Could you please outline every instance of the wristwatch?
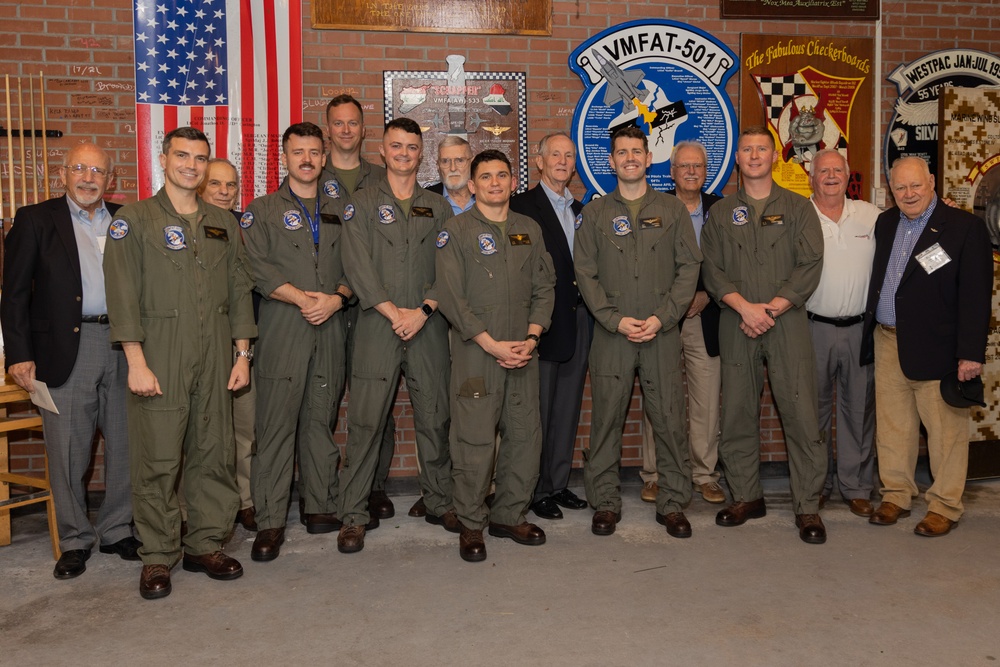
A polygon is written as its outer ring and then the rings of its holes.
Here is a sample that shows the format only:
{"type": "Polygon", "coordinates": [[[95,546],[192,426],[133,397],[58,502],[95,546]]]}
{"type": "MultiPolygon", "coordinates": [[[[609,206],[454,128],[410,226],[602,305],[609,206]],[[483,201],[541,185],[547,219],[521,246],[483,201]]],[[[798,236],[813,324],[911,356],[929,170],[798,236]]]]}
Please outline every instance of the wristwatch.
{"type": "Polygon", "coordinates": [[[434,314],[435,310],[427,303],[423,303],[421,306],[421,310],[424,315],[429,318],[434,314]]]}
{"type": "Polygon", "coordinates": [[[340,297],[343,303],[342,307],[346,308],[350,300],[350,298],[338,290],[334,291],[334,295],[340,297]]]}
{"type": "Polygon", "coordinates": [[[235,356],[238,358],[242,357],[247,359],[248,362],[252,362],[254,356],[252,348],[245,350],[236,350],[235,356]]]}
{"type": "Polygon", "coordinates": [[[525,339],[526,340],[533,340],[536,344],[537,345],[540,341],[539,337],[535,334],[528,334],[525,339]]]}

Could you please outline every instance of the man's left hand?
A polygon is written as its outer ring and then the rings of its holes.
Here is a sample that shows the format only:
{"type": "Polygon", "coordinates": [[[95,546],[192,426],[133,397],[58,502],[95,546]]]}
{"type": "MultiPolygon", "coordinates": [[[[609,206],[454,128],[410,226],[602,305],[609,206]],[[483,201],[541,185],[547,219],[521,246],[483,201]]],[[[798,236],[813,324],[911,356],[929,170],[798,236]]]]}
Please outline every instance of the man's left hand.
{"type": "Polygon", "coordinates": [[[399,308],[399,316],[393,324],[393,329],[397,336],[404,341],[409,341],[420,331],[428,319],[421,309],[413,309],[399,308]]]}
{"type": "Polygon", "coordinates": [[[304,318],[312,325],[317,326],[321,324],[327,320],[343,306],[343,300],[338,296],[320,292],[304,291],[306,295],[315,299],[315,302],[307,308],[301,311],[304,318]]]}
{"type": "Polygon", "coordinates": [[[226,387],[231,391],[237,391],[249,385],[250,379],[250,368],[249,361],[244,357],[238,357],[232,369],[229,381],[226,387]]]}
{"type": "Polygon", "coordinates": [[[976,378],[981,374],[982,364],[978,362],[965,360],[959,360],[957,373],[959,381],[964,382],[976,378]]]}

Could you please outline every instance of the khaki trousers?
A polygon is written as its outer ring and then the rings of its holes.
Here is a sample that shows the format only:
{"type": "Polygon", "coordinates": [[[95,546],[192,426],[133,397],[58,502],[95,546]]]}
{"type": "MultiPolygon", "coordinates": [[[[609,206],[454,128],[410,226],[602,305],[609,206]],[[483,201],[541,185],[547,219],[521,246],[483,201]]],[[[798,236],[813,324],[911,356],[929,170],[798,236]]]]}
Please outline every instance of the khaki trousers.
{"type": "Polygon", "coordinates": [[[930,466],[934,482],[926,492],[928,509],[953,521],[959,520],[964,510],[962,500],[968,468],[969,408],[955,408],[945,403],[940,394],[939,381],[914,381],[905,377],[900,368],[896,335],[877,325],[875,332],[876,444],[883,502],[893,503],[904,509],[911,509],[912,499],[919,494],[914,478],[919,446],[919,428],[921,421],[927,429],[930,466]]]}

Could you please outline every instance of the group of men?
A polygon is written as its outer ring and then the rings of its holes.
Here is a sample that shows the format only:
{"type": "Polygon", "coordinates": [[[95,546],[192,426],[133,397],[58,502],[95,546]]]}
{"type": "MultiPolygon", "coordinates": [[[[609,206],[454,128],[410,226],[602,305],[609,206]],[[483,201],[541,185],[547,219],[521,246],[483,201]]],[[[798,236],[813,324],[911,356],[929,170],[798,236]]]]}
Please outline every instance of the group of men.
{"type": "Polygon", "coordinates": [[[733,501],[717,514],[716,524],[733,527],[766,514],[759,474],[759,405],[765,364],[785,430],[795,521],[802,541],[826,542],[820,510],[836,486],[853,513],[885,526],[910,513],[919,422],[926,424],[934,481],[918,535],[945,535],[962,514],[968,413],[943,401],[936,385],[952,371],[960,382],[977,378],[984,360],[992,271],[987,231],[977,218],[939,204],[926,163],[909,157],[894,166],[889,179],[898,207],[886,212],[845,197],[850,168],[838,151],[821,151],[811,162],[812,201],[781,188],[770,176],[777,154],[771,133],[761,127],[743,130],[736,154],[742,187],[723,200],[703,192],[708,156],[699,142],[680,142],[670,160],[676,196],[654,191],[645,178],[652,159],[644,132],[631,126],[612,135],[609,160],[617,189],[584,207],[570,192],[577,149],[563,132],[543,137],[535,159],[540,183],[519,195],[508,157],[490,149],[473,156],[467,141],[449,137],[438,146],[439,194],[416,183],[424,142],[419,125],[404,117],[387,123],[379,148],[384,170],[360,158],[364,127],[361,104],[345,94],[327,106],[327,136],[313,123],[291,125],[282,136],[283,184],[236,214],[239,174],[226,160],[213,160],[206,135],[190,127],[167,133],[160,158],[166,184],[153,198],[120,208],[101,199],[113,172],[107,153],[87,143],[69,151],[62,171],[67,197],[20,209],[8,242],[1,316],[10,374],[29,392],[36,378],[49,384],[60,414],[43,412],[63,554],[54,570],[57,579],[81,575],[92,548],[143,562],[139,591],[148,600],[169,595],[173,565],[225,581],[242,575],[242,565],[222,550],[236,522],[257,531],[250,558],[269,562],[280,555],[297,464],[300,519],[310,533],[336,532],[341,553],[362,551],[366,534],[395,512],[383,489],[393,451],[392,409],[400,376],[404,377],[413,409],[421,498],[409,512],[458,535],[460,557],[473,563],[487,558],[483,532],[534,547],[547,539],[526,513],[550,520],[591,505],[593,534],[611,535],[621,519],[620,464],[624,422],[637,372],[650,433],[643,499],[656,503],[656,519],[673,538],[692,536],[685,510],[696,487],[708,502],[726,502],[715,462],[720,461],[733,501]],[[88,519],[83,481],[97,427],[104,434],[107,495],[94,528],[88,519]],[[589,369],[593,401],[590,447],[584,452],[585,501],[568,489],[584,386],[589,369]],[[342,462],[332,434],[345,385],[351,390],[346,457],[342,462]],[[877,403],[883,503],[873,508],[873,402],[877,403]],[[838,401],[836,458],[830,436],[834,391],[838,401]]]}

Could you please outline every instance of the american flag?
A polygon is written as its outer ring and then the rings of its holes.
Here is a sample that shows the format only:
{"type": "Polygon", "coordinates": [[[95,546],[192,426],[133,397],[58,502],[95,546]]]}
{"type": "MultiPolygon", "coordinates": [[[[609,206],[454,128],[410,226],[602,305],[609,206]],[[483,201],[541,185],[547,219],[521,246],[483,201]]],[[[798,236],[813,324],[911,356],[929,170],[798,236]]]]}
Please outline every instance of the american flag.
{"type": "Polygon", "coordinates": [[[215,156],[230,159],[241,172],[241,205],[276,189],[280,179],[279,155],[281,134],[288,125],[302,121],[302,27],[301,0],[134,0],[134,26],[139,198],[151,197],[164,183],[158,160],[163,135],[176,127],[190,125],[206,132],[215,156]]]}

